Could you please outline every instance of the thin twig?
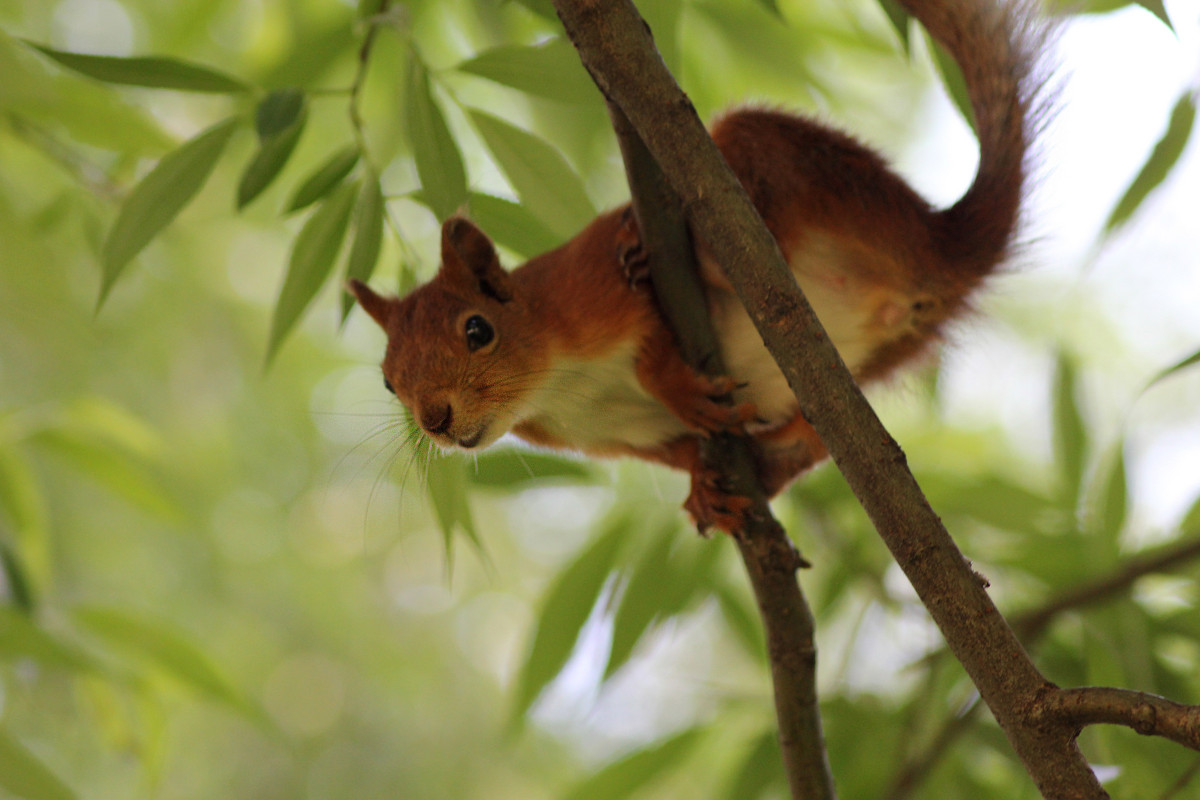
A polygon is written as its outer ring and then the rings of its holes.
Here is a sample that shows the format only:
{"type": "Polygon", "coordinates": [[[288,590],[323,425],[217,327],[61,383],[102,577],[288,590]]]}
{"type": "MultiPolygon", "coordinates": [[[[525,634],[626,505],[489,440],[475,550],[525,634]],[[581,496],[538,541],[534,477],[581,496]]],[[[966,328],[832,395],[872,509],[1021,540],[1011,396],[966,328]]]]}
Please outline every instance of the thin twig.
{"type": "MultiPolygon", "coordinates": [[[[716,436],[705,442],[704,458],[722,471],[734,492],[754,499],[755,507],[747,516],[747,526],[735,537],[754,590],[765,628],[785,770],[794,800],[834,800],[836,795],[826,754],[816,693],[816,655],[813,617],[796,579],[796,569],[802,562],[785,532],[772,515],[757,477],[749,441],[736,436],[716,436]]],[[[680,203],[637,134],[618,107],[610,103],[610,115],[621,146],[642,241],[659,303],[680,341],[685,360],[700,371],[715,375],[725,374],[715,335],[710,322],[687,225],[680,203]]]]}
{"type": "Polygon", "coordinates": [[[1200,750],[1200,706],[1180,704],[1149,693],[1106,687],[1084,687],[1049,691],[1031,710],[1031,721],[1038,723],[1049,723],[1079,727],[1102,723],[1115,724],[1131,728],[1140,734],[1163,737],[1194,750],[1200,750]]]}

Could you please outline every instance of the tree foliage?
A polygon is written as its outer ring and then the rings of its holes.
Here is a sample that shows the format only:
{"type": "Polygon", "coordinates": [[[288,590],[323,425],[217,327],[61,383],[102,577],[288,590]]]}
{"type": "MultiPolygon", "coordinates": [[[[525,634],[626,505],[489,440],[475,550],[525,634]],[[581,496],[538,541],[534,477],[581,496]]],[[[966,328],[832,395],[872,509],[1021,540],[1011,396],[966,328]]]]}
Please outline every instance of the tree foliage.
{"type": "MultiPolygon", "coordinates": [[[[0,611],[0,792],[27,798],[170,796],[341,797],[784,797],[761,631],[731,543],[695,539],[676,512],[679,480],[644,464],[594,465],[508,446],[466,462],[424,451],[377,384],[378,337],[351,314],[338,280],[374,276],[402,289],[434,268],[436,220],[464,208],[515,258],[551,247],[625,192],[601,100],[545,2],[273,3],[14,2],[0,4],[0,540],[5,606],[0,611]]],[[[934,505],[1013,620],[1043,618],[1020,632],[1052,681],[1129,687],[1197,702],[1196,562],[1184,545],[1200,536],[1200,500],[1160,513],[1149,475],[1165,475],[1195,496],[1196,446],[1164,445],[1193,426],[1197,338],[1145,346],[1132,333],[1141,321],[1101,307],[1103,272],[1089,264],[1067,280],[1032,267],[986,305],[996,338],[1028,369],[1020,383],[989,388],[1031,401],[1022,423],[952,412],[970,347],[881,403],[934,505]]],[[[1034,790],[835,471],[825,466],[797,484],[776,509],[812,564],[800,577],[819,620],[822,713],[839,794],[848,797],[1035,797],[1034,790]]],[[[658,0],[641,4],[662,53],[705,116],[745,98],[819,110],[897,153],[931,135],[914,109],[928,89],[923,48],[892,5],[658,0]]],[[[1194,115],[1193,86],[1164,114],[1131,175],[1113,175],[1111,212],[1096,222],[1098,266],[1143,263],[1154,242],[1140,236],[1160,189],[1184,163],[1194,115]]],[[[1088,728],[1082,745],[1119,797],[1185,797],[1196,791],[1194,753],[1117,728],[1088,728]]],[[[1162,4],[1098,3],[1071,12],[1112,12],[1170,21],[1162,4]]]]}

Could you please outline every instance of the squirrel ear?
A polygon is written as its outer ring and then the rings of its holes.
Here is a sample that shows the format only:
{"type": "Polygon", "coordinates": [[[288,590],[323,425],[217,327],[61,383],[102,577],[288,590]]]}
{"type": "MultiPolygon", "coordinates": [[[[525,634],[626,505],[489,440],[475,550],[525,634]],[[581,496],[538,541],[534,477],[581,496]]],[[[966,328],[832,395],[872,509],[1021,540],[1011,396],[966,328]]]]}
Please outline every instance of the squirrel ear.
{"type": "Polygon", "coordinates": [[[390,300],[377,294],[366,284],[356,279],[352,279],[346,282],[346,290],[355,297],[361,307],[386,331],[394,303],[390,300]]]}
{"type": "Polygon", "coordinates": [[[500,264],[492,242],[479,228],[463,217],[454,216],[446,220],[442,229],[442,267],[451,277],[469,281],[473,288],[486,296],[503,303],[514,298],[509,275],[500,264]]]}

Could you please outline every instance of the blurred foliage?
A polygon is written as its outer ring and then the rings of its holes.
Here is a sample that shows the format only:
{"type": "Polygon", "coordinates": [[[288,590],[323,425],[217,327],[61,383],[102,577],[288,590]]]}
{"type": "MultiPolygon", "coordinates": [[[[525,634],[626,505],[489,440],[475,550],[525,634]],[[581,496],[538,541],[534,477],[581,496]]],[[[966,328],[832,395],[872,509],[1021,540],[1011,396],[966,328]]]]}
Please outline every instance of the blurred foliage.
{"type": "MultiPolygon", "coordinates": [[[[643,464],[596,465],[507,445],[468,461],[431,454],[378,384],[379,333],[352,313],[334,278],[374,276],[403,289],[433,270],[438,219],[464,207],[514,257],[554,245],[625,192],[602,104],[556,24],[549,2],[234,0],[0,0],[0,687],[0,798],[234,797],[275,798],[783,798],[762,634],[732,546],[691,536],[677,508],[682,479],[643,464]]],[[[1114,379],[1112,349],[1089,348],[1098,316],[1078,313],[1087,330],[1052,334],[999,305],[992,311],[1042,366],[1013,396],[1035,396],[1042,451],[997,421],[947,421],[943,374],[883,405],[933,502],[1009,611],[1031,610],[1060,592],[1119,571],[1126,555],[1200,533],[1200,502],[1165,525],[1149,523],[1131,456],[1134,411],[1153,405],[1160,437],[1187,428],[1200,354],[1168,353],[1114,379]],[[1115,379],[1127,405],[1097,411],[1115,379]]],[[[1034,797],[999,730],[972,706],[976,700],[834,469],[824,466],[779,500],[778,510],[814,567],[801,576],[820,621],[824,710],[831,758],[843,797],[905,797],[895,779],[965,714],[947,751],[919,773],[911,797],[1034,797]]],[[[745,98],[816,111],[897,152],[926,133],[914,113],[931,75],[895,3],[651,0],[641,4],[664,55],[704,116],[745,98]]],[[[1064,685],[1098,681],[1200,701],[1196,566],[1184,562],[1106,603],[1061,615],[1035,646],[1048,676],[1064,685]]],[[[1195,796],[1193,758],[1172,745],[1105,728],[1086,732],[1084,746],[1124,797],[1195,796]]],[[[1195,102],[1185,94],[1101,232],[1136,228],[1142,203],[1178,164],[1191,133],[1195,102]]],[[[1129,2],[1070,3],[1076,13],[1128,6],[1129,2]]],[[[1169,23],[1162,3],[1138,3],[1169,23]]]]}

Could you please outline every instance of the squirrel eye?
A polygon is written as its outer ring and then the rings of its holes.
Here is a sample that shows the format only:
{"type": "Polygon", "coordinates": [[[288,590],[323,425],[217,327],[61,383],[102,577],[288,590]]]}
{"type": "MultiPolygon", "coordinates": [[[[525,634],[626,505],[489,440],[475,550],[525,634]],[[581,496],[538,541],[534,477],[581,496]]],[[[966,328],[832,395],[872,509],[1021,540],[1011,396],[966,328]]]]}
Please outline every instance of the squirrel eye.
{"type": "Polygon", "coordinates": [[[489,344],[494,338],[495,334],[492,325],[480,315],[473,315],[467,319],[464,328],[467,343],[469,350],[475,351],[489,344]]]}
{"type": "Polygon", "coordinates": [[[383,380],[385,388],[391,393],[395,395],[395,389],[386,376],[385,376],[383,380]]]}

